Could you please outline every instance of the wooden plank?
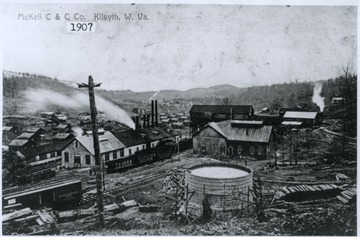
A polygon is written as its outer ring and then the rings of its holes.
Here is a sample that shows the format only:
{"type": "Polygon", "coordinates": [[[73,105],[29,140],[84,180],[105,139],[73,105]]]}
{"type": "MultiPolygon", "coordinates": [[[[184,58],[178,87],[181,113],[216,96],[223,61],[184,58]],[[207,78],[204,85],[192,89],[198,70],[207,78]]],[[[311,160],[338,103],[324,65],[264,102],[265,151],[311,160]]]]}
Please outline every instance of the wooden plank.
{"type": "Polygon", "coordinates": [[[13,220],[18,218],[24,216],[30,215],[32,212],[30,208],[25,208],[8,214],[3,215],[2,218],[2,222],[13,220]]]}

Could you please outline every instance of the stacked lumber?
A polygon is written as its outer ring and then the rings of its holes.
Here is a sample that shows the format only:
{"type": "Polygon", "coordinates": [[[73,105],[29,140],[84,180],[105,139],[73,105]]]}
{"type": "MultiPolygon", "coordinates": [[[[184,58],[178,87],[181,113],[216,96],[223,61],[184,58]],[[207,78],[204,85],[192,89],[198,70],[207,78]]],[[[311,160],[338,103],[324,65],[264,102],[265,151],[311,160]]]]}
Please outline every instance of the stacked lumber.
{"type": "Polygon", "coordinates": [[[31,213],[32,215],[32,210],[29,208],[25,208],[23,209],[6,214],[5,213],[2,217],[2,222],[12,221],[19,218],[29,216],[31,213]]]}
{"type": "Polygon", "coordinates": [[[281,187],[280,190],[278,190],[274,196],[274,199],[281,199],[290,194],[302,193],[311,192],[319,192],[332,190],[340,188],[337,185],[333,184],[320,184],[318,185],[300,185],[288,187],[286,186],[281,187]]]}
{"type": "Polygon", "coordinates": [[[37,223],[41,226],[41,225],[54,223],[54,217],[49,214],[46,210],[40,210],[35,213],[39,216],[38,217],[36,220],[37,223]]]}
{"type": "Polygon", "coordinates": [[[347,204],[352,201],[353,201],[356,196],[356,188],[350,188],[346,190],[341,192],[340,195],[336,196],[336,198],[342,202],[342,203],[347,204]]]}

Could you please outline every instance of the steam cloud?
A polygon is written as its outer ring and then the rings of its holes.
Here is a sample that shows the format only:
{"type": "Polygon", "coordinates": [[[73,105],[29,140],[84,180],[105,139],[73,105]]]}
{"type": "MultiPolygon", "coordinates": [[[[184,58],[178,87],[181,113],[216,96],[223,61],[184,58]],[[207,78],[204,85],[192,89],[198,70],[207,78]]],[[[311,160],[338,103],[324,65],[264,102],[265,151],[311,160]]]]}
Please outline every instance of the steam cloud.
{"type": "Polygon", "coordinates": [[[73,131],[75,136],[78,137],[78,136],[82,136],[83,132],[83,131],[84,130],[79,127],[73,127],[72,130],[73,131]]]}
{"type": "MultiPolygon", "coordinates": [[[[80,109],[85,107],[89,108],[89,99],[88,94],[76,91],[75,90],[71,96],[67,96],[50,90],[40,89],[29,89],[24,92],[24,96],[26,100],[25,107],[22,112],[29,113],[37,112],[46,110],[51,106],[57,106],[66,109],[80,109]]],[[[95,99],[97,109],[104,112],[108,118],[119,122],[135,130],[135,125],[133,121],[125,111],[109,101],[104,99],[97,95],[95,99]]]]}
{"type": "Polygon", "coordinates": [[[325,107],[324,98],[320,96],[322,89],[322,84],[320,83],[316,83],[314,89],[312,100],[315,104],[319,106],[321,112],[323,112],[323,111],[325,107]]]}

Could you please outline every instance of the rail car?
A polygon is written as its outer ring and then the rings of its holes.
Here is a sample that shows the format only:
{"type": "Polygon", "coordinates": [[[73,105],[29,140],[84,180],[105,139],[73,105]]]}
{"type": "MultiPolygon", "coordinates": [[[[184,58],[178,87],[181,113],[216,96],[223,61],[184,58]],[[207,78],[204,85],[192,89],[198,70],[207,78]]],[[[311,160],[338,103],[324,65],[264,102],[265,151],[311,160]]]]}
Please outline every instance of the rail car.
{"type": "Polygon", "coordinates": [[[121,158],[105,162],[107,169],[107,173],[112,173],[147,164],[171,158],[171,157],[174,152],[176,144],[172,140],[168,139],[170,140],[161,141],[161,143],[157,147],[140,151],[133,155],[125,158],[121,158]]]}

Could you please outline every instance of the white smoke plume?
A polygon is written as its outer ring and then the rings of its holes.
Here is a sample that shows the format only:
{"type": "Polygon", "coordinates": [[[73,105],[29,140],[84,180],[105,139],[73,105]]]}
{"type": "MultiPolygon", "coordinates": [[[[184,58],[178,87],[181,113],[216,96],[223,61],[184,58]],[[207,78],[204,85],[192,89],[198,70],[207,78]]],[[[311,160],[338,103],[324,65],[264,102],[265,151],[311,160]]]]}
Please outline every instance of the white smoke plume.
{"type": "Polygon", "coordinates": [[[314,88],[312,100],[313,102],[314,103],[319,106],[321,112],[323,112],[323,111],[325,107],[324,98],[320,95],[322,91],[322,84],[320,83],[316,83],[314,88]]]}
{"type": "MultiPolygon", "coordinates": [[[[23,112],[28,113],[38,112],[46,110],[52,106],[57,106],[66,109],[80,109],[85,107],[89,109],[89,97],[87,93],[83,93],[78,91],[74,91],[71,96],[67,96],[50,90],[40,89],[29,89],[24,92],[25,101],[27,101],[24,106],[23,112]]],[[[108,118],[119,122],[135,130],[135,125],[133,121],[127,113],[122,109],[111,102],[100,97],[101,96],[96,95],[95,102],[96,100],[96,106],[98,110],[104,112],[108,118]]]]}
{"type": "Polygon", "coordinates": [[[73,131],[75,136],[78,137],[78,136],[82,136],[83,132],[84,133],[83,129],[82,129],[79,127],[73,127],[72,130],[73,131]]]}

